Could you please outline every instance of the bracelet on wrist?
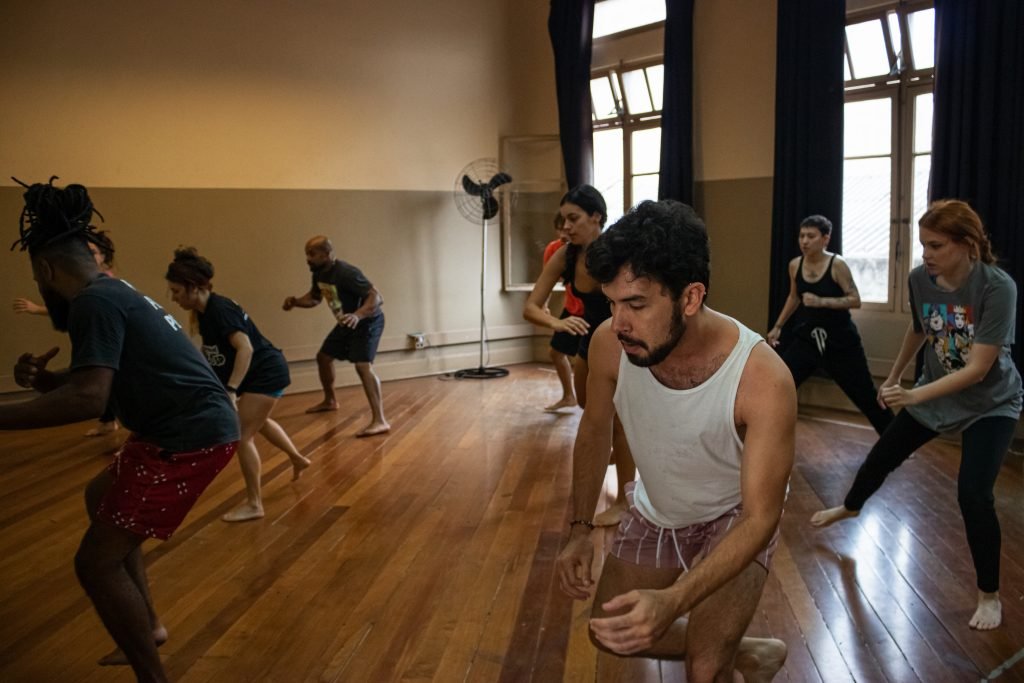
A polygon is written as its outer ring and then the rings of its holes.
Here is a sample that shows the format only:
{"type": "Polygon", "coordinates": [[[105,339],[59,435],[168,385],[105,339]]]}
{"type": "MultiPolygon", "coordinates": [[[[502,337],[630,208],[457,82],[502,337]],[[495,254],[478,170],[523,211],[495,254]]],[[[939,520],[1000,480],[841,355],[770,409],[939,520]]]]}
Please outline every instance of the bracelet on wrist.
{"type": "Polygon", "coordinates": [[[235,387],[231,385],[225,385],[226,392],[237,395],[239,390],[235,387]]]}
{"type": "Polygon", "coordinates": [[[595,526],[591,521],[582,519],[578,519],[570,521],[570,529],[577,525],[581,525],[585,526],[590,530],[594,530],[595,526]]]}

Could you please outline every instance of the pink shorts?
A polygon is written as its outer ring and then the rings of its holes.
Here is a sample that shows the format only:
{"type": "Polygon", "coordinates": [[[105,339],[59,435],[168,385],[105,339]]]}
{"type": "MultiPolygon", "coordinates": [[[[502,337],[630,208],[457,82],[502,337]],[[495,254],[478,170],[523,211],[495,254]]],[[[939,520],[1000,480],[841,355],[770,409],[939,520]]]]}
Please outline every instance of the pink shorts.
{"type": "Polygon", "coordinates": [[[170,452],[132,436],[123,444],[108,469],[115,480],[100,502],[96,513],[97,518],[138,535],[167,540],[178,527],[204,490],[231,459],[237,448],[237,441],[190,452],[170,452]]]}
{"type": "MultiPolygon", "coordinates": [[[[609,552],[621,560],[639,565],[658,568],[673,568],[688,571],[709,554],[712,549],[720,543],[742,512],[742,506],[735,507],[714,520],[675,529],[659,527],[641,515],[634,503],[634,483],[630,482],[626,487],[629,510],[622,515],[609,552]]],[[[756,556],[754,560],[768,571],[770,568],[771,560],[778,543],[779,531],[777,527],[767,547],[756,556]]]]}

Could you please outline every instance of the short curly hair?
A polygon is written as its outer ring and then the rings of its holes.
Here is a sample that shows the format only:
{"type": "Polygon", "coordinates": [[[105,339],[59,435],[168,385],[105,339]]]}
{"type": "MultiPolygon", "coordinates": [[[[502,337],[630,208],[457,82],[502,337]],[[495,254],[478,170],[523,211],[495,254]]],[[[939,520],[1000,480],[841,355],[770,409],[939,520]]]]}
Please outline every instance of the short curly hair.
{"type": "Polygon", "coordinates": [[[678,300],[689,283],[701,283],[708,291],[710,282],[710,247],[705,225],[692,207],[674,200],[645,201],[635,207],[591,243],[586,251],[586,266],[592,277],[604,285],[612,282],[626,264],[637,277],[647,277],[668,287],[673,300],[678,300]]]}

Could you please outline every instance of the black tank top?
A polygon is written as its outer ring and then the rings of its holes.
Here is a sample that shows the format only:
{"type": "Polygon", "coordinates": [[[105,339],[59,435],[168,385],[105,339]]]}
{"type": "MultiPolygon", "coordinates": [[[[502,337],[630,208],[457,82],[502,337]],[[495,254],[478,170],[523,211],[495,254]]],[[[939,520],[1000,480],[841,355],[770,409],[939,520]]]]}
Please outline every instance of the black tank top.
{"type": "Polygon", "coordinates": [[[563,283],[571,285],[575,295],[582,301],[584,309],[583,318],[590,326],[591,335],[598,325],[611,316],[610,305],[606,297],[600,289],[589,292],[581,291],[575,283],[576,261],[580,253],[580,246],[571,243],[566,246],[565,258],[566,264],[563,274],[563,283]]]}
{"type": "MultiPolygon", "coordinates": [[[[805,280],[803,276],[803,269],[804,256],[800,257],[797,273],[795,278],[797,295],[802,300],[802,296],[806,291],[823,298],[833,298],[842,297],[846,294],[832,276],[831,271],[836,254],[833,254],[824,273],[820,279],[812,283],[805,280]]],[[[829,328],[849,324],[852,319],[848,309],[811,308],[801,304],[799,311],[799,324],[812,328],[817,327],[829,328]]]]}

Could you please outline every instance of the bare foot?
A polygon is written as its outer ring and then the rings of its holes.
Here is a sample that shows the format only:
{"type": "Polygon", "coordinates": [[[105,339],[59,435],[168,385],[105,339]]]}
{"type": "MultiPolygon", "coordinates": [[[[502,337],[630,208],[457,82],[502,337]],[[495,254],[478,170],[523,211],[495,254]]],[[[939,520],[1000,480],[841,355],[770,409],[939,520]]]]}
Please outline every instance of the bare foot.
{"type": "Polygon", "coordinates": [[[337,410],[337,403],[333,401],[324,401],[307,409],[304,413],[311,414],[309,413],[329,412],[337,410]]]}
{"type": "Polygon", "coordinates": [[[624,502],[617,501],[608,508],[594,517],[593,522],[596,527],[605,527],[616,526],[619,524],[621,516],[627,509],[624,502]]]}
{"type": "Polygon", "coordinates": [[[264,509],[260,506],[254,506],[248,503],[245,503],[234,510],[222,516],[222,520],[226,522],[240,522],[254,520],[264,517],[264,509]]]}
{"type": "Polygon", "coordinates": [[[836,522],[849,518],[855,517],[859,515],[859,511],[849,510],[843,506],[839,506],[817,512],[811,518],[810,522],[812,526],[820,528],[825,528],[836,522]]]}
{"type": "Polygon", "coordinates": [[[735,668],[743,677],[744,683],[769,683],[784,664],[788,652],[786,644],[782,640],[747,637],[743,637],[739,646],[735,662],[735,668]]]}
{"type": "Polygon", "coordinates": [[[118,425],[116,421],[109,422],[101,422],[95,427],[84,433],[84,436],[91,437],[97,437],[106,435],[115,431],[118,429],[118,425]]]}
{"type": "Polygon", "coordinates": [[[577,400],[573,397],[563,397],[559,401],[544,408],[544,412],[557,412],[565,408],[572,408],[578,406],[577,400]]]}
{"type": "Polygon", "coordinates": [[[293,469],[293,474],[292,481],[298,480],[301,475],[302,471],[310,466],[311,462],[308,458],[301,455],[297,457],[291,456],[291,461],[293,469]]]}
{"type": "Polygon", "coordinates": [[[389,424],[385,422],[371,422],[371,423],[358,432],[354,435],[359,438],[388,433],[391,428],[389,424]]]}
{"type": "MultiPolygon", "coordinates": [[[[103,666],[118,666],[123,665],[127,666],[129,663],[126,657],[120,648],[116,648],[98,660],[98,665],[103,666]]],[[[158,648],[168,640],[168,634],[166,628],[160,623],[153,631],[154,640],[158,648]]]]}
{"type": "Polygon", "coordinates": [[[978,605],[976,611],[969,622],[970,628],[978,630],[991,630],[1000,626],[1002,614],[1001,605],[998,592],[992,593],[984,593],[979,591],[978,605]]]}

